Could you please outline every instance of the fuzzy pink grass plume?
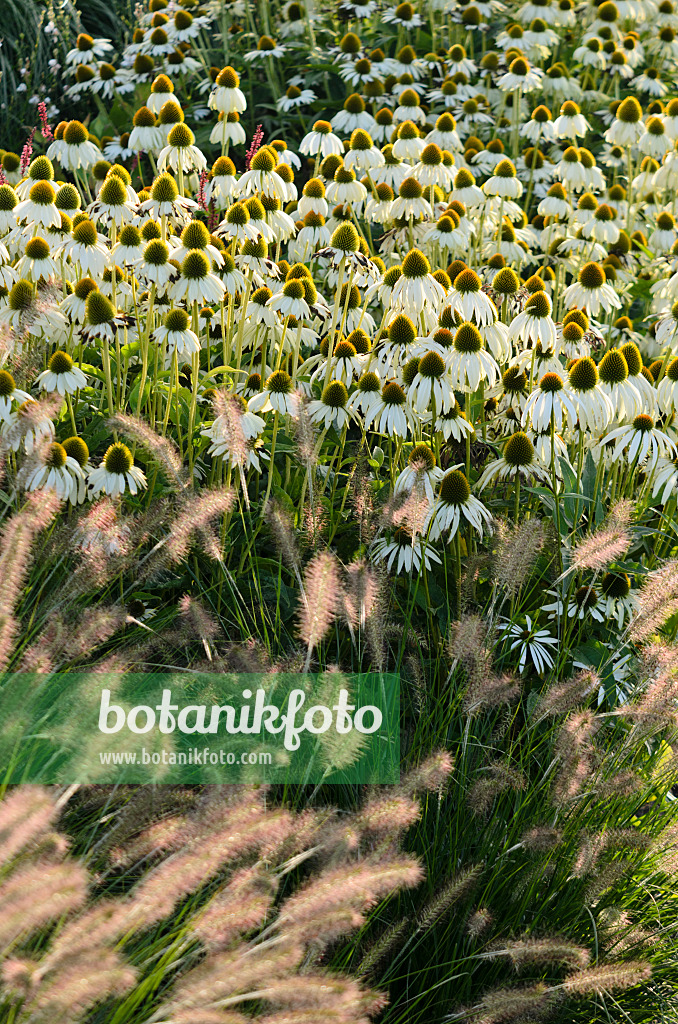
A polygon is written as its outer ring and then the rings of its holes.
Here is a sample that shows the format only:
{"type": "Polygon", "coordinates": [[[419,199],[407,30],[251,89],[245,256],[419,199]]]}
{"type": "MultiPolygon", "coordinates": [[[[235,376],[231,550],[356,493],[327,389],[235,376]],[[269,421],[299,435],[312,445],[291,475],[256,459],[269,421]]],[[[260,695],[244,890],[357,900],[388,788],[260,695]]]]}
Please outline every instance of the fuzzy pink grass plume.
{"type": "Polygon", "coordinates": [[[630,532],[629,527],[633,512],[633,503],[627,499],[616,504],[602,525],[574,547],[571,562],[571,569],[578,571],[584,569],[600,572],[625,553],[630,542],[630,532]]]}
{"type": "Polygon", "coordinates": [[[306,567],[304,574],[304,587],[298,612],[299,622],[299,633],[307,648],[305,671],[308,670],[313,649],[319,644],[330,628],[339,612],[343,593],[340,579],[339,564],[334,556],[328,551],[322,551],[313,557],[306,567]]]}
{"type": "Polygon", "coordinates": [[[0,670],[6,668],[10,661],[15,641],[21,626],[15,617],[15,610],[35,554],[34,547],[38,535],[51,523],[61,504],[54,493],[36,492],[27,496],[25,505],[8,520],[0,534],[0,670]]]}

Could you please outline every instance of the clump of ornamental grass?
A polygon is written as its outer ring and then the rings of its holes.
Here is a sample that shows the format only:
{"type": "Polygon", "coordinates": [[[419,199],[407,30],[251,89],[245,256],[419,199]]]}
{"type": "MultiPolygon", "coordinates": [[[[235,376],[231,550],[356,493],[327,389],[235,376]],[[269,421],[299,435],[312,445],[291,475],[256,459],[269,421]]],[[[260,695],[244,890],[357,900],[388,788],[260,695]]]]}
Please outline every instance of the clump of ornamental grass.
{"type": "MultiPolygon", "coordinates": [[[[166,801],[149,802],[141,789],[128,800],[110,793],[111,830],[129,846],[123,855],[110,849],[111,862],[134,866],[109,892],[105,882],[94,891],[86,857],[70,852],[67,836],[57,829],[59,815],[67,809],[68,792],[61,798],[41,787],[23,787],[6,796],[0,806],[0,841],[3,956],[0,971],[3,998],[26,1019],[84,1019],[95,1010],[107,1019],[210,1019],[221,1019],[225,1006],[252,1019],[270,1019],[270,1014],[322,1013],[355,1022],[374,1016],[385,1004],[384,996],[347,974],[309,965],[308,959],[362,926],[374,903],[388,901],[400,890],[420,886],[424,872],[418,860],[397,850],[398,837],[421,813],[415,794],[437,789],[450,772],[440,757],[426,763],[388,794],[375,791],[360,809],[340,820],[331,807],[298,813],[273,805],[262,788],[213,786],[187,803],[179,789],[166,801]],[[157,960],[152,928],[163,927],[163,948],[174,955],[157,960]],[[141,1012],[138,1005],[141,995],[152,996],[141,1012]]],[[[86,790],[81,805],[89,804],[86,790]]]]}

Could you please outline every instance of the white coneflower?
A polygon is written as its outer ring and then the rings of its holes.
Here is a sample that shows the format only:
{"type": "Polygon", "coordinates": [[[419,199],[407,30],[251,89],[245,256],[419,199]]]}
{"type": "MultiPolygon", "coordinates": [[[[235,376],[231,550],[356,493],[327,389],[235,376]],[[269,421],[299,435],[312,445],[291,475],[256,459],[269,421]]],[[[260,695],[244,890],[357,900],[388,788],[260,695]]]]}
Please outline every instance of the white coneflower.
{"type": "Polygon", "coordinates": [[[12,411],[12,406],[16,401],[20,404],[29,400],[31,396],[16,387],[13,376],[8,371],[0,369],[0,423],[9,421],[9,417],[12,411]]]}
{"type": "Polygon", "coordinates": [[[525,343],[529,342],[529,348],[540,342],[543,350],[555,350],[557,342],[556,326],[551,316],[552,304],[548,295],[543,291],[536,291],[527,301],[523,311],[514,318],[509,326],[508,335],[509,341],[513,342],[519,339],[525,343]]]}
{"type": "Polygon", "coordinates": [[[334,132],[341,132],[349,135],[356,129],[364,130],[371,135],[376,123],[373,116],[367,111],[365,101],[355,92],[346,99],[341,109],[331,118],[331,127],[334,132]]]}
{"type": "Polygon", "coordinates": [[[86,300],[86,311],[85,324],[82,330],[82,334],[87,340],[98,339],[105,339],[112,342],[115,338],[119,323],[115,310],[110,300],[98,290],[90,290],[86,300]]]}
{"type": "Polygon", "coordinates": [[[461,142],[456,127],[456,123],[453,116],[446,111],[437,118],[434,129],[427,134],[425,141],[427,144],[434,143],[439,146],[442,150],[447,150],[453,152],[459,152],[462,148],[461,142]]]}
{"type": "Polygon", "coordinates": [[[491,388],[500,377],[499,367],[493,357],[485,350],[482,336],[476,324],[465,321],[458,326],[454,335],[454,348],[449,360],[449,374],[458,390],[468,393],[476,392],[483,381],[491,388]]]}
{"type": "Polygon", "coordinates": [[[527,665],[528,654],[535,669],[539,675],[543,675],[547,670],[553,668],[555,653],[552,648],[557,650],[559,642],[557,638],[550,635],[547,629],[538,629],[536,620],[534,624],[530,616],[525,614],[525,628],[521,623],[507,620],[503,636],[509,644],[509,650],[519,652],[518,665],[519,672],[523,673],[527,665]]]}
{"type": "Polygon", "coordinates": [[[296,86],[290,85],[283,96],[276,101],[276,106],[279,111],[283,113],[287,113],[312,104],[316,99],[316,93],[311,89],[300,89],[296,86]]]}
{"type": "Polygon", "coordinates": [[[273,38],[268,36],[261,36],[257,44],[257,48],[244,54],[245,60],[254,64],[262,64],[266,61],[281,57],[288,51],[286,45],[277,44],[273,38]]]}
{"type": "Polygon", "coordinates": [[[176,301],[181,301],[190,305],[196,301],[201,305],[222,302],[225,291],[225,287],[222,281],[211,270],[211,264],[208,255],[200,249],[191,249],[182,261],[180,275],[172,287],[172,298],[176,301]]]}
{"type": "Polygon", "coordinates": [[[422,413],[430,407],[435,408],[436,413],[447,412],[455,406],[456,400],[454,392],[455,381],[448,370],[444,359],[438,351],[429,351],[419,359],[417,372],[408,389],[408,398],[412,403],[417,412],[422,413]]]}
{"type": "Polygon", "coordinates": [[[440,482],[444,474],[443,470],[437,465],[434,453],[427,444],[421,442],[414,445],[408,457],[408,464],[395,481],[394,493],[418,491],[423,492],[429,503],[433,504],[435,497],[435,489],[440,482]]]}
{"type": "Polygon", "coordinates": [[[412,424],[412,414],[407,404],[406,394],[396,381],[390,380],[385,383],[378,399],[370,404],[365,414],[365,429],[372,427],[378,433],[389,436],[394,435],[405,438],[412,424]]]}
{"type": "Polygon", "coordinates": [[[65,61],[68,68],[73,68],[79,64],[90,63],[103,59],[109,51],[113,49],[112,42],[104,38],[94,38],[86,33],[80,33],[76,39],[76,45],[66,53],[65,61]]]}
{"type": "Polygon", "coordinates": [[[147,107],[142,107],[133,115],[133,127],[129,139],[129,148],[136,153],[144,152],[155,153],[159,151],[164,142],[164,134],[156,124],[156,115],[147,107]]]}
{"type": "Polygon", "coordinates": [[[52,441],[41,454],[38,465],[28,473],[25,486],[27,491],[54,491],[59,499],[67,500],[72,504],[76,504],[83,499],[86,480],[85,473],[76,459],[69,455],[65,447],[57,442],[52,441]]]}
{"type": "Polygon", "coordinates": [[[553,125],[556,137],[568,139],[574,142],[577,137],[584,137],[591,127],[589,123],[581,112],[579,105],[569,100],[562,104],[559,115],[556,119],[553,125]]]}
{"type": "Polygon", "coordinates": [[[439,539],[444,534],[449,534],[448,542],[452,541],[463,522],[471,526],[482,538],[484,531],[492,532],[493,526],[492,516],[480,500],[471,495],[470,489],[466,476],[459,470],[451,470],[442,479],[437,499],[427,517],[425,530],[432,541],[439,539]]]}
{"type": "Polygon", "coordinates": [[[302,282],[297,279],[292,279],[285,282],[281,290],[271,296],[267,304],[271,308],[279,312],[282,317],[292,315],[298,320],[303,319],[308,321],[311,317],[311,312],[305,298],[305,290],[302,282]]]}
{"type": "Polygon", "coordinates": [[[440,557],[431,545],[427,544],[418,536],[412,537],[406,530],[399,528],[392,539],[382,536],[375,541],[370,550],[370,556],[375,561],[385,563],[389,571],[395,568],[396,573],[418,574],[421,568],[422,562],[427,570],[431,570],[434,564],[441,564],[440,557]]]}
{"type": "Polygon", "coordinates": [[[676,301],[669,310],[664,311],[657,320],[655,337],[657,343],[661,348],[668,344],[673,352],[676,339],[678,336],[678,301],[676,301]]]}
{"type": "Polygon", "coordinates": [[[361,129],[355,129],[351,135],[349,149],[344,158],[344,168],[357,172],[365,170],[369,171],[376,167],[382,166],[385,162],[384,157],[380,150],[375,146],[369,133],[361,129]]]}
{"type": "Polygon", "coordinates": [[[0,422],[0,435],[10,451],[18,451],[23,446],[26,453],[30,454],[35,450],[41,448],[46,441],[53,441],[55,432],[54,424],[42,405],[32,399],[27,399],[14,411],[10,413],[5,421],[0,422]]]}
{"type": "Polygon", "coordinates": [[[379,376],[373,371],[368,371],[358,379],[356,388],[349,397],[347,404],[348,411],[354,415],[358,413],[367,413],[371,406],[378,403],[380,399],[381,383],[379,376]]]}
{"type": "Polygon", "coordinates": [[[480,278],[472,269],[468,268],[457,274],[453,282],[453,287],[447,297],[454,311],[458,313],[464,321],[475,321],[479,326],[483,326],[495,323],[497,319],[497,311],[491,299],[482,290],[482,283],[480,278]]]}
{"type": "Polygon", "coordinates": [[[183,123],[178,123],[171,128],[167,137],[167,145],[160,151],[157,162],[158,171],[162,173],[169,166],[175,171],[181,170],[185,172],[192,169],[201,170],[206,169],[206,158],[200,149],[194,145],[195,141],[195,136],[189,127],[183,123]]]}
{"type": "Polygon", "coordinates": [[[610,400],[614,408],[616,416],[620,419],[636,417],[643,411],[643,401],[640,393],[637,389],[628,379],[628,365],[622,352],[617,349],[612,349],[604,355],[598,368],[601,389],[610,400]]]}
{"type": "Polygon", "coordinates": [[[598,371],[591,357],[582,357],[575,362],[568,372],[569,387],[576,406],[580,429],[594,433],[600,433],[607,427],[614,417],[614,406],[606,393],[602,391],[599,385],[598,371]]]}
{"type": "Polygon", "coordinates": [[[55,204],[56,192],[50,181],[36,181],[31,187],[27,198],[13,206],[15,217],[20,222],[25,222],[29,224],[36,224],[47,229],[61,226],[61,213],[55,204]]]}
{"type": "Polygon", "coordinates": [[[142,260],[135,271],[140,280],[147,285],[155,284],[156,288],[163,295],[168,287],[178,276],[176,268],[170,261],[170,251],[168,245],[159,238],[155,238],[148,242],[143,251],[142,260]]]}
{"type": "Polygon", "coordinates": [[[318,251],[315,255],[320,258],[329,260],[333,267],[337,267],[342,261],[356,273],[364,272],[374,279],[378,276],[374,263],[360,252],[360,239],[356,228],[351,223],[345,223],[338,226],[333,232],[329,245],[318,251]]]}
{"type": "Polygon", "coordinates": [[[115,174],[110,174],[103,183],[97,197],[88,208],[87,212],[93,223],[101,221],[108,226],[114,224],[119,228],[124,224],[132,221],[136,216],[136,211],[128,194],[128,190],[123,180],[115,174]]]}
{"type": "Polygon", "coordinates": [[[234,111],[240,113],[246,111],[247,103],[244,93],[240,89],[240,77],[232,66],[226,66],[218,74],[208,100],[208,106],[212,109],[227,114],[234,111]]]}
{"type": "Polygon", "coordinates": [[[496,167],[493,175],[481,186],[486,196],[496,196],[502,198],[517,199],[522,195],[523,187],[516,175],[515,165],[508,159],[503,159],[496,167]]]}
{"type": "Polygon", "coordinates": [[[82,219],[73,229],[72,236],[66,239],[57,252],[58,257],[70,259],[72,263],[77,264],[80,268],[82,275],[94,278],[101,278],[110,261],[110,253],[104,242],[100,237],[93,223],[88,219],[82,219]]]}
{"type": "Polygon", "coordinates": [[[99,467],[90,472],[88,483],[93,497],[103,493],[115,497],[124,494],[127,489],[133,496],[146,487],[146,478],[142,470],[135,466],[131,451],[124,443],[116,442],[108,448],[99,467]]]}
{"type": "Polygon", "coordinates": [[[591,262],[586,264],[579,272],[577,280],[568,286],[563,293],[563,302],[569,307],[575,306],[587,308],[593,316],[597,317],[602,309],[605,313],[609,313],[611,309],[617,309],[621,307],[621,301],[611,286],[606,281],[605,270],[597,263],[591,262]]]}
{"type": "Polygon", "coordinates": [[[523,57],[517,57],[511,63],[508,71],[498,79],[497,84],[498,88],[505,92],[512,92],[520,89],[524,94],[539,88],[545,73],[541,69],[533,67],[523,57]]]}
{"type": "Polygon", "coordinates": [[[521,125],[520,133],[526,137],[530,142],[535,143],[541,140],[547,143],[555,141],[555,130],[551,112],[546,106],[541,104],[532,111],[531,118],[521,125]]]}
{"type": "Polygon", "coordinates": [[[50,246],[46,240],[37,235],[28,240],[24,249],[24,254],[17,264],[16,271],[21,277],[32,282],[46,281],[53,281],[59,272],[57,264],[50,253],[50,246]]]}
{"type": "Polygon", "coordinates": [[[425,24],[413,5],[406,0],[393,8],[388,8],[381,16],[382,21],[411,29],[418,28],[425,24]]]}
{"type": "Polygon", "coordinates": [[[312,423],[323,426],[325,430],[333,426],[339,432],[348,423],[350,412],[347,408],[348,392],[345,384],[339,380],[333,380],[325,387],[319,400],[313,400],[308,403],[308,413],[312,423]]]}
{"type": "Polygon", "coordinates": [[[130,266],[140,262],[143,256],[143,241],[141,233],[138,228],[131,224],[123,226],[118,237],[116,244],[111,251],[111,257],[115,262],[125,266],[130,266]]]}
{"type": "Polygon", "coordinates": [[[320,120],[315,122],[312,130],[303,137],[299,146],[299,151],[305,155],[325,157],[332,154],[341,156],[343,152],[343,145],[340,138],[332,132],[332,125],[327,121],[320,120]]]}
{"type": "Polygon", "coordinates": [[[250,168],[239,179],[237,183],[237,194],[246,196],[254,192],[278,198],[283,203],[287,201],[287,190],[285,182],[276,172],[277,158],[274,150],[269,147],[264,146],[255,153],[250,163],[250,168]]]}
{"type": "Polygon", "coordinates": [[[427,305],[437,312],[445,297],[445,291],[439,283],[431,273],[431,268],[427,258],[417,249],[412,249],[403,259],[400,276],[394,285],[391,300],[392,308],[409,311],[417,318],[427,305]]]}
{"type": "Polygon", "coordinates": [[[678,410],[678,359],[674,358],[667,365],[665,375],[657,387],[657,401],[662,412],[669,415],[673,412],[678,410]]]}
{"type": "Polygon", "coordinates": [[[440,186],[445,192],[449,189],[452,178],[451,170],[445,164],[442,150],[434,143],[429,142],[422,151],[418,163],[413,166],[412,175],[422,186],[429,189],[436,185],[440,186]]]}
{"type": "Polygon", "coordinates": [[[393,121],[394,125],[407,121],[411,121],[419,125],[424,124],[426,120],[426,116],[420,105],[421,101],[416,90],[411,87],[402,91],[399,98],[398,104],[393,114],[393,121]]]}
{"type": "Polygon", "coordinates": [[[483,472],[478,482],[478,486],[481,491],[496,479],[503,480],[533,476],[544,483],[548,483],[550,478],[547,470],[537,462],[533,444],[524,432],[516,432],[508,438],[505,444],[502,457],[490,463],[483,472]]]}
{"type": "Polygon", "coordinates": [[[243,294],[246,289],[246,282],[245,277],[241,271],[237,268],[234,257],[229,253],[223,254],[223,263],[219,270],[219,276],[224,286],[227,295],[243,294]]]}
{"type": "Polygon", "coordinates": [[[236,202],[229,207],[224,218],[214,232],[217,237],[241,242],[248,239],[256,242],[259,232],[250,222],[250,213],[245,204],[241,202],[236,202]]]}
{"type": "Polygon", "coordinates": [[[420,134],[419,130],[415,124],[411,121],[406,121],[398,127],[396,140],[392,147],[393,156],[399,160],[418,161],[426,145],[420,134]]]}
{"type": "Polygon", "coordinates": [[[407,219],[411,217],[416,220],[432,217],[432,210],[428,201],[424,198],[422,185],[413,177],[408,177],[400,185],[398,196],[391,204],[390,215],[392,219],[400,218],[407,219]]]}
{"type": "Polygon", "coordinates": [[[48,362],[48,368],[40,374],[36,381],[41,389],[50,392],[57,392],[62,396],[72,394],[87,385],[86,375],[75,365],[71,356],[63,351],[56,351],[51,356],[48,362]]]}
{"type": "Polygon", "coordinates": [[[657,461],[653,477],[653,487],[652,494],[653,498],[659,497],[660,502],[665,506],[672,494],[678,492],[678,460],[674,459],[667,460],[659,458],[657,461]]]}
{"type": "Polygon", "coordinates": [[[655,426],[655,422],[651,416],[641,413],[634,418],[631,424],[619,427],[609,432],[604,438],[605,444],[615,442],[615,446],[611,457],[613,462],[619,460],[625,452],[626,461],[631,465],[637,461],[638,465],[654,469],[660,456],[665,459],[676,457],[676,445],[666,434],[655,426]]]}
{"type": "Polygon", "coordinates": [[[608,245],[613,245],[618,241],[620,234],[620,229],[615,223],[616,215],[614,210],[607,204],[599,204],[589,219],[583,224],[582,231],[583,238],[592,239],[608,245]]]}
{"type": "Polygon", "coordinates": [[[548,373],[543,375],[538,385],[527,398],[524,407],[522,421],[523,426],[530,424],[533,430],[540,432],[547,431],[552,424],[557,431],[562,431],[564,425],[569,421],[571,427],[577,423],[577,412],[574,396],[564,384],[562,379],[557,373],[548,373]]]}
{"type": "Polygon", "coordinates": [[[287,372],[283,370],[276,370],[271,374],[266,382],[265,387],[261,392],[250,399],[248,405],[250,410],[255,413],[273,410],[279,413],[286,413],[296,418],[298,407],[298,398],[294,391],[293,381],[287,372]]]}
{"type": "Polygon", "coordinates": [[[344,166],[339,166],[336,171],[334,178],[327,186],[326,192],[328,201],[334,204],[343,205],[357,205],[363,202],[367,195],[367,189],[357,178],[353,171],[344,166]]]}
{"type": "Polygon", "coordinates": [[[188,224],[183,230],[180,237],[180,244],[172,246],[170,250],[170,259],[181,263],[190,250],[199,249],[205,252],[217,268],[223,265],[223,256],[219,249],[210,242],[210,235],[206,226],[200,221],[195,220],[188,224]]]}
{"type": "Polygon", "coordinates": [[[220,113],[217,121],[213,127],[210,136],[210,142],[223,147],[227,144],[235,146],[239,146],[244,144],[246,140],[246,136],[244,128],[240,122],[240,115],[234,111],[227,114],[220,113]]]}
{"type": "Polygon", "coordinates": [[[64,169],[73,171],[81,168],[86,171],[101,159],[101,151],[89,138],[89,133],[80,121],[72,120],[66,126],[63,133],[63,148],[59,151],[58,159],[64,169]]]}
{"type": "Polygon", "coordinates": [[[159,222],[163,216],[170,218],[172,222],[182,226],[188,222],[193,214],[198,208],[198,203],[187,197],[180,196],[176,182],[168,173],[158,175],[151,188],[151,197],[140,205],[139,212],[151,216],[159,222]]]}
{"type": "Polygon", "coordinates": [[[644,126],[642,122],[642,109],[640,104],[634,96],[628,96],[618,106],[615,115],[615,119],[605,133],[605,140],[614,145],[626,147],[635,145],[644,133],[644,126]]]}
{"type": "Polygon", "coordinates": [[[461,168],[457,173],[454,179],[453,188],[451,194],[453,200],[457,200],[461,202],[469,209],[480,205],[486,200],[482,190],[475,183],[475,178],[471,172],[465,168],[461,168]]]}
{"type": "Polygon", "coordinates": [[[153,337],[158,344],[165,344],[167,348],[167,354],[171,356],[176,350],[177,357],[190,363],[194,354],[200,352],[200,342],[198,337],[189,327],[189,317],[186,311],[180,308],[174,308],[165,314],[162,325],[154,330],[153,337]]]}

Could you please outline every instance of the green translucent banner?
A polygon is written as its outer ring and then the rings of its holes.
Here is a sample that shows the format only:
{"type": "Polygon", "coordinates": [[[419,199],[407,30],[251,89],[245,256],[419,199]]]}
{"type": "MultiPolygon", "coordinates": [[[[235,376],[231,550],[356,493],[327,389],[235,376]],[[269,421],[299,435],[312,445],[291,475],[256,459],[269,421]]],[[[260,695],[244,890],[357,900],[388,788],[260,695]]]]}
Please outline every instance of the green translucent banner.
{"type": "Polygon", "coordinates": [[[381,674],[345,674],[330,670],[322,674],[234,674],[176,673],[107,675],[84,672],[49,675],[8,674],[0,682],[0,779],[4,784],[143,783],[394,783],[399,779],[399,677],[381,674]]]}

